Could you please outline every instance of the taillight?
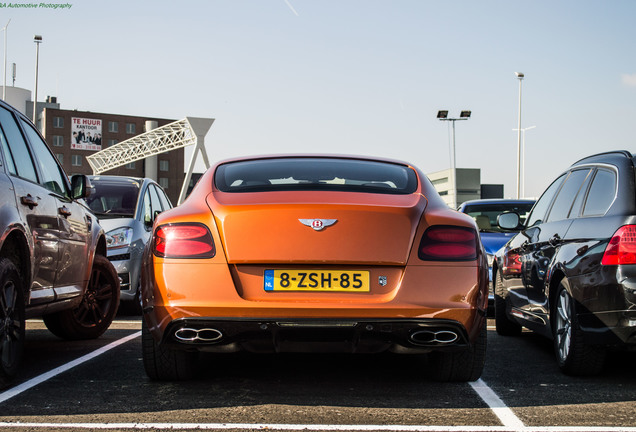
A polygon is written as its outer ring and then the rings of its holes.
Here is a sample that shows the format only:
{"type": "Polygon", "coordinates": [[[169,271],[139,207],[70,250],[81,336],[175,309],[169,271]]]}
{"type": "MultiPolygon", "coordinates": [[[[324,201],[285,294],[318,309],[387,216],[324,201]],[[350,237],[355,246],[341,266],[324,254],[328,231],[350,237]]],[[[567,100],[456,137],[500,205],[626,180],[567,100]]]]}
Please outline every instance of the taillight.
{"type": "Polygon", "coordinates": [[[636,264],[636,225],[626,225],[618,229],[610,240],[605,250],[601,263],[603,265],[636,264]]]}
{"type": "Polygon", "coordinates": [[[209,231],[205,225],[189,223],[174,224],[159,226],[155,233],[153,247],[153,251],[156,256],[166,258],[211,258],[215,256],[215,248],[213,240],[209,231]]]}
{"type": "Polygon", "coordinates": [[[521,273],[521,256],[517,253],[515,248],[515,250],[506,250],[503,256],[503,261],[502,274],[506,275],[519,274],[521,273]]]}
{"type": "Polygon", "coordinates": [[[421,239],[418,255],[421,260],[431,261],[471,261],[477,259],[477,234],[475,230],[467,227],[436,225],[428,228],[421,239]]]}

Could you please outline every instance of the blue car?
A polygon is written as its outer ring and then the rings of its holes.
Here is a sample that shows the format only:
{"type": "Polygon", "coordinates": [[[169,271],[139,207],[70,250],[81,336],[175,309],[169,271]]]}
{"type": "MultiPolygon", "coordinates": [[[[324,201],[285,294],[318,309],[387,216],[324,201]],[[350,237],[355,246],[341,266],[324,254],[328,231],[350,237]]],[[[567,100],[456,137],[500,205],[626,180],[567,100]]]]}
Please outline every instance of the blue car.
{"type": "MultiPolygon", "coordinates": [[[[465,213],[474,218],[479,229],[481,241],[487,254],[489,269],[489,277],[492,282],[492,266],[494,254],[508,242],[522,227],[526,219],[536,200],[526,199],[482,199],[467,201],[461,204],[457,211],[465,213]],[[498,226],[497,220],[499,215],[507,212],[514,212],[520,215],[520,221],[519,226],[515,229],[504,229],[498,226]]],[[[494,300],[491,283],[488,303],[492,304],[494,300]]]]}

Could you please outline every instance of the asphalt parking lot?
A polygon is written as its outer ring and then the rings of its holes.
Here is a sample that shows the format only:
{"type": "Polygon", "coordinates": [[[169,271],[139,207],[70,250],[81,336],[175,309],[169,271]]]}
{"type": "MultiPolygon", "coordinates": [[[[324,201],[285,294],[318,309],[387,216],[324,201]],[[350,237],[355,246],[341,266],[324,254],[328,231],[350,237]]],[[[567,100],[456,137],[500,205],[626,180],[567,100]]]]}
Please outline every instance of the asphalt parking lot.
{"type": "Polygon", "coordinates": [[[0,393],[0,429],[9,431],[44,430],[130,430],[143,428],[261,430],[402,430],[406,431],[531,430],[629,430],[636,431],[636,353],[612,353],[604,374],[591,378],[573,378],[561,374],[554,361],[550,342],[526,331],[519,338],[503,338],[490,329],[487,365],[481,380],[471,384],[436,383],[426,376],[426,360],[416,357],[349,355],[245,355],[204,356],[198,366],[198,379],[189,382],[157,383],[146,379],[141,359],[140,321],[138,317],[119,317],[103,337],[87,343],[62,341],[48,332],[39,321],[29,321],[25,362],[15,386],[0,393]]]}

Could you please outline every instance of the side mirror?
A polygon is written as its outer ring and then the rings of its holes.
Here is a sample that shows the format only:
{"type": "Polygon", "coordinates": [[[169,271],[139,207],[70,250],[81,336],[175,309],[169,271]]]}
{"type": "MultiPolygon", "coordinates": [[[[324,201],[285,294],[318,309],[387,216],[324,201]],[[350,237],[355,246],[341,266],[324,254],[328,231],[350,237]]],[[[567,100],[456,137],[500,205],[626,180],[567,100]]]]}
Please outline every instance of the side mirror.
{"type": "Polygon", "coordinates": [[[153,214],[153,215],[152,219],[147,219],[147,217],[144,221],[144,225],[148,228],[152,228],[154,221],[161,212],[162,211],[156,210],[155,210],[153,214]]]}
{"type": "Polygon", "coordinates": [[[517,229],[519,225],[520,221],[520,216],[515,212],[506,212],[498,215],[497,220],[498,227],[509,230],[517,229]]]}
{"type": "Polygon", "coordinates": [[[75,199],[79,199],[86,198],[90,195],[92,186],[88,177],[84,175],[79,174],[71,176],[72,198],[75,199]]]}

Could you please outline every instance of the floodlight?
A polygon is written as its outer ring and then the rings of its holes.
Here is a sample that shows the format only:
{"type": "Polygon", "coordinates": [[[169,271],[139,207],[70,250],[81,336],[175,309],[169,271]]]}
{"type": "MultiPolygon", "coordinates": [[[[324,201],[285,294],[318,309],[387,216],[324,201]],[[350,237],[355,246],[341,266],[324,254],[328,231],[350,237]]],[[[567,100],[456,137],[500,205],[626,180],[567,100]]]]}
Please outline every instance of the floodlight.
{"type": "Polygon", "coordinates": [[[439,110],[437,116],[438,119],[446,119],[448,115],[448,111],[446,110],[439,110]]]}

